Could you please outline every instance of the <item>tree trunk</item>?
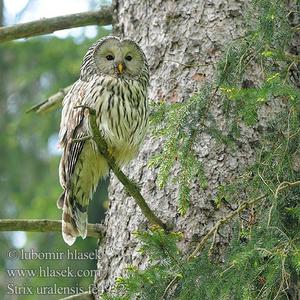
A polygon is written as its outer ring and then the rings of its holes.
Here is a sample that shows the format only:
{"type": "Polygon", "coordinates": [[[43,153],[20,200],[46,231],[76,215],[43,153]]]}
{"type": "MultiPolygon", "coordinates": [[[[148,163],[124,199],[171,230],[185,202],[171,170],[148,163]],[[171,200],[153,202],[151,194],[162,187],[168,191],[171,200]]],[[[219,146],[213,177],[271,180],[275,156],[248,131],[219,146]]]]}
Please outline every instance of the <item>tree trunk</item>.
{"type": "MultiPolygon", "coordinates": [[[[191,96],[215,75],[214,65],[229,42],[241,36],[244,30],[242,14],[248,1],[228,0],[205,1],[199,0],[143,0],[116,0],[114,4],[117,20],[115,30],[117,34],[134,39],[139,43],[145,52],[150,65],[151,77],[150,99],[174,102],[183,101],[191,96]]],[[[184,237],[181,247],[185,251],[204,236],[222,214],[222,210],[216,211],[211,203],[216,194],[218,186],[227,180],[236,176],[247,165],[253,161],[253,152],[250,144],[257,139],[256,131],[247,129],[243,135],[240,149],[232,157],[230,149],[223,145],[219,145],[213,138],[203,133],[197,145],[199,158],[203,163],[209,186],[204,190],[195,182],[190,201],[190,207],[186,215],[182,216],[178,213],[177,188],[170,182],[165,189],[161,190],[156,186],[157,170],[146,167],[149,157],[161,150],[162,142],[148,137],[145,142],[137,159],[124,169],[125,173],[140,184],[141,190],[149,205],[162,220],[173,225],[175,230],[183,233],[184,237]]],[[[117,277],[124,275],[126,266],[133,265],[144,267],[148,260],[138,252],[139,244],[133,234],[136,229],[145,229],[149,225],[132,198],[126,195],[122,186],[114,176],[112,176],[109,189],[110,206],[105,219],[107,233],[99,248],[98,275],[96,282],[100,292],[111,289],[117,277]]],[[[224,125],[220,102],[216,97],[211,104],[211,113],[220,121],[220,128],[224,125]]],[[[218,236],[216,244],[220,247],[228,242],[229,230],[226,235],[218,236]]]]}

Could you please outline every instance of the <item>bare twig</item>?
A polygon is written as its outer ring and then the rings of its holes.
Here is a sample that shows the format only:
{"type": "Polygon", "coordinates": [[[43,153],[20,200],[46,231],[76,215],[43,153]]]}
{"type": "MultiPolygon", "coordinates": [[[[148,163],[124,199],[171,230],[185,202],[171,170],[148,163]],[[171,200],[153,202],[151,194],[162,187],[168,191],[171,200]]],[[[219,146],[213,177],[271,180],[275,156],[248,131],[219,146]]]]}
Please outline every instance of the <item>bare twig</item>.
{"type": "MultiPolygon", "coordinates": [[[[37,219],[2,219],[0,222],[0,231],[18,231],[39,232],[61,232],[61,221],[57,220],[37,219]]],[[[103,225],[99,224],[88,224],[87,229],[88,229],[87,236],[94,237],[100,239],[104,236],[104,229],[103,225]]]]}
{"type": "Polygon", "coordinates": [[[212,242],[209,249],[208,254],[209,257],[212,257],[215,243],[216,243],[216,239],[218,231],[219,230],[215,230],[213,234],[212,242]]]}
{"type": "Polygon", "coordinates": [[[34,111],[37,113],[43,113],[52,111],[60,106],[61,106],[62,101],[66,95],[70,90],[72,87],[72,85],[71,85],[62,89],[58,92],[55,94],[51,96],[46,100],[34,106],[25,112],[27,112],[28,113],[34,111]]]}
{"type": "Polygon", "coordinates": [[[286,187],[291,187],[300,186],[300,181],[292,182],[290,182],[284,181],[280,183],[277,188],[274,195],[276,199],[278,197],[278,193],[284,189],[288,188],[286,187]]]}
{"type": "Polygon", "coordinates": [[[16,39],[23,38],[27,38],[32,36],[48,34],[58,30],[66,29],[90,25],[100,25],[98,26],[108,25],[112,24],[112,9],[110,6],[106,6],[97,11],[92,11],[51,18],[46,18],[36,21],[5,27],[0,27],[0,42],[3,42],[16,39]]]}
{"type": "Polygon", "coordinates": [[[118,179],[123,184],[127,191],[134,199],[147,219],[148,219],[150,223],[157,225],[167,231],[167,226],[156,216],[147,204],[145,200],[141,194],[137,185],[132,181],[120,170],[111,154],[109,153],[107,145],[98,128],[96,121],[96,114],[95,110],[89,107],[85,106],[77,106],[73,108],[81,108],[89,110],[89,119],[90,127],[92,132],[91,133],[96,144],[99,152],[104,156],[108,164],[118,179]]]}
{"type": "Polygon", "coordinates": [[[176,282],[182,278],[182,275],[180,274],[176,274],[170,282],[166,288],[161,298],[162,299],[166,299],[166,296],[169,290],[176,282]]]}

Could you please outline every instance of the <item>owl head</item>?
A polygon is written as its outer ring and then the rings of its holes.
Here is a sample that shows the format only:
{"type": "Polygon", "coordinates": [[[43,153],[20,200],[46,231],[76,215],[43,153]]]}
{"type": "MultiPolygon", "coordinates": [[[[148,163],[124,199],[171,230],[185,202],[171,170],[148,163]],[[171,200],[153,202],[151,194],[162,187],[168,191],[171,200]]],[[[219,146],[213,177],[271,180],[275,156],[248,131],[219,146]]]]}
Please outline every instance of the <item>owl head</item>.
{"type": "Polygon", "coordinates": [[[148,74],[148,66],[145,55],[141,49],[133,40],[127,39],[123,39],[113,36],[108,36],[98,41],[89,49],[84,58],[81,68],[81,77],[87,77],[87,75],[91,75],[97,73],[103,75],[108,75],[113,77],[129,79],[138,79],[141,77],[145,77],[145,74],[148,74]]]}

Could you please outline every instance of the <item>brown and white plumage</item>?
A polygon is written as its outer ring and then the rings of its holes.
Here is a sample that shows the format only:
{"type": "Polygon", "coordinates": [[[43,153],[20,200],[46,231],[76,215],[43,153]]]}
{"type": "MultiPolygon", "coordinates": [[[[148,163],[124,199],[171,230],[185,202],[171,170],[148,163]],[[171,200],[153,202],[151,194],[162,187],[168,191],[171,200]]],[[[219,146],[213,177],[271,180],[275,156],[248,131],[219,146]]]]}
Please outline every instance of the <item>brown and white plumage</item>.
{"type": "Polygon", "coordinates": [[[90,135],[86,111],[80,108],[74,109],[77,105],[85,105],[95,109],[99,128],[107,143],[109,148],[117,163],[122,166],[134,158],[145,136],[148,118],[147,103],[147,90],[149,77],[147,61],[144,54],[140,48],[134,41],[127,39],[122,40],[116,37],[110,36],[96,42],[88,51],[83,60],[79,80],[75,82],[72,88],[63,101],[63,106],[60,129],[60,141],[63,151],[59,169],[60,181],[64,191],[58,202],[58,207],[63,208],[62,225],[62,234],[66,243],[72,245],[78,235],[85,239],[87,232],[87,207],[100,178],[108,174],[109,168],[105,160],[98,152],[93,140],[72,141],[90,135]]]}

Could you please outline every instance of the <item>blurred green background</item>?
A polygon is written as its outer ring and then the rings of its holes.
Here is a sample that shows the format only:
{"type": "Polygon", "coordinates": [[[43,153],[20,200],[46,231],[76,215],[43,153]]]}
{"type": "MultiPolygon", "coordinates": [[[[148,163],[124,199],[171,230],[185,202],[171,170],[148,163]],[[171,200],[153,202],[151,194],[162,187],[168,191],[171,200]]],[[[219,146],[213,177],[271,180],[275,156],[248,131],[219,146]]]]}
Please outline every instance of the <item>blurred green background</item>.
{"type": "MultiPolygon", "coordinates": [[[[77,80],[82,59],[89,46],[99,38],[110,33],[110,26],[105,27],[87,26],[89,27],[61,31],[56,34],[37,37],[0,44],[0,201],[2,208],[0,212],[0,219],[61,219],[61,211],[56,208],[56,200],[62,191],[58,179],[58,168],[60,153],[56,146],[60,119],[60,110],[41,115],[33,113],[25,114],[26,110],[77,80]]],[[[61,259],[57,260],[21,259],[8,259],[7,254],[10,248],[18,253],[32,249],[39,253],[67,253],[68,248],[71,252],[86,253],[93,252],[97,247],[97,240],[90,238],[84,240],[78,239],[72,247],[67,247],[59,233],[0,232],[0,299],[59,299],[73,291],[67,289],[65,294],[59,293],[58,287],[75,287],[75,293],[82,288],[87,289],[93,282],[93,272],[86,271],[82,276],[36,276],[8,276],[7,269],[47,269],[64,270],[68,269],[96,270],[96,259],[74,260],[61,259]],[[37,287],[51,287],[55,295],[37,295],[37,287]],[[29,286],[34,295],[23,295],[28,291],[24,287],[29,286]]],[[[16,1],[10,0],[0,0],[0,23],[7,25],[48,17],[79,12],[83,10],[96,9],[103,4],[110,4],[109,1],[69,0],[52,1],[44,0],[16,1]],[[44,10],[46,15],[40,15],[44,10]]],[[[89,222],[99,222],[104,217],[105,205],[107,205],[107,182],[100,184],[90,207],[89,222]]]]}

